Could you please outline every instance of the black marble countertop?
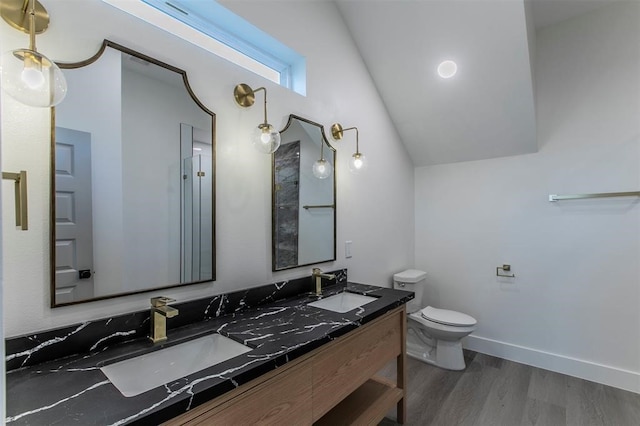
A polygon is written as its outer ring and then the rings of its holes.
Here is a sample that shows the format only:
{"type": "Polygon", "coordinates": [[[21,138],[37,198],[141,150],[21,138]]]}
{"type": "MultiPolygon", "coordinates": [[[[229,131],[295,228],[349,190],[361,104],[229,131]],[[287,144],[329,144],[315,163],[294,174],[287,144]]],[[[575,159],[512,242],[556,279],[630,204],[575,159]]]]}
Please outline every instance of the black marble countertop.
{"type": "MultiPolygon", "coordinates": [[[[95,350],[55,359],[32,365],[25,364],[7,372],[6,391],[6,425],[100,425],[157,424],[166,421],[293,360],[411,300],[413,292],[349,283],[345,289],[351,292],[374,296],[379,299],[346,313],[337,313],[306,305],[318,298],[309,292],[277,301],[188,324],[168,331],[169,340],[163,344],[154,345],[144,337],[95,350]],[[249,352],[133,397],[124,397],[100,370],[101,366],[216,332],[254,348],[249,352]]],[[[333,285],[325,288],[324,297],[343,291],[346,285],[333,285]]],[[[34,349],[17,354],[31,357],[34,349]]],[[[17,356],[8,351],[7,362],[17,356]]]]}

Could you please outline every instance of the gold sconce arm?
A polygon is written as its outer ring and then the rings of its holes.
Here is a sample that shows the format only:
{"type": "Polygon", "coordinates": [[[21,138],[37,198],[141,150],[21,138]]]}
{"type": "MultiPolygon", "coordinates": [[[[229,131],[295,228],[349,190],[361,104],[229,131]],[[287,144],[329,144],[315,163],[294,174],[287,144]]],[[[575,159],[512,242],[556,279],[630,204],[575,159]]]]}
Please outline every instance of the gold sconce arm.
{"type": "Polygon", "coordinates": [[[15,180],[15,208],[16,226],[21,227],[21,230],[28,230],[28,213],[27,190],[27,171],[21,171],[18,173],[6,172],[2,172],[2,179],[15,180]]]}
{"type": "Polygon", "coordinates": [[[331,126],[331,132],[333,139],[337,141],[342,139],[345,131],[354,130],[356,131],[356,154],[360,154],[359,149],[359,132],[357,127],[342,128],[342,124],[336,123],[331,126]]]}
{"type": "Polygon", "coordinates": [[[237,105],[246,108],[253,106],[255,102],[255,92],[260,91],[264,91],[264,121],[257,126],[257,131],[254,131],[253,140],[253,145],[256,150],[266,154],[271,154],[277,150],[281,143],[280,134],[272,125],[268,123],[267,112],[267,90],[264,86],[254,89],[244,83],[236,85],[234,89],[234,98],[237,105]]]}
{"type": "Polygon", "coordinates": [[[255,102],[255,93],[259,91],[264,91],[264,124],[267,125],[268,124],[267,113],[267,91],[265,87],[260,87],[256,89],[253,89],[245,83],[237,84],[234,90],[234,98],[237,104],[242,107],[247,108],[253,106],[255,102]]]}
{"type": "Polygon", "coordinates": [[[32,33],[39,34],[45,32],[49,25],[50,19],[47,11],[41,3],[37,1],[23,0],[3,0],[0,10],[0,14],[5,21],[14,28],[28,34],[32,33]]]}

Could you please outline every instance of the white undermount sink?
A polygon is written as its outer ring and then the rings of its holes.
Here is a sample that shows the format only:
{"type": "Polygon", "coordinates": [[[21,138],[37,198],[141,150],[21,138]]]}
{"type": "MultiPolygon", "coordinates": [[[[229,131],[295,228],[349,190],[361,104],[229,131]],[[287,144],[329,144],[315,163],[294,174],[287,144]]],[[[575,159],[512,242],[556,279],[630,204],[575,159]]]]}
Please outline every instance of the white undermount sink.
{"type": "Polygon", "coordinates": [[[102,367],[101,370],[124,396],[131,397],[212,366],[252,350],[246,346],[219,334],[213,334],[179,344],[102,367]]]}
{"type": "Polygon", "coordinates": [[[369,296],[348,292],[342,292],[319,300],[308,304],[308,306],[313,306],[319,308],[341,313],[347,312],[369,303],[377,299],[378,298],[369,296]]]}

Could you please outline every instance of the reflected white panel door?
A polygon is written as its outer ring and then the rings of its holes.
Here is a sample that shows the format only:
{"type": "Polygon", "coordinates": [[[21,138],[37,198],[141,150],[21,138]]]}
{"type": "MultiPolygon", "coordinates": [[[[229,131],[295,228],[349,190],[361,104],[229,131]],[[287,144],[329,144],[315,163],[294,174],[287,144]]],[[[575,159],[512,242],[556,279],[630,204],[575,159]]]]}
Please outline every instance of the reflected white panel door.
{"type": "Polygon", "coordinates": [[[91,169],[91,133],[56,127],[55,171],[56,235],[55,263],[56,304],[72,302],[92,298],[94,294],[93,272],[92,204],[91,169]]]}

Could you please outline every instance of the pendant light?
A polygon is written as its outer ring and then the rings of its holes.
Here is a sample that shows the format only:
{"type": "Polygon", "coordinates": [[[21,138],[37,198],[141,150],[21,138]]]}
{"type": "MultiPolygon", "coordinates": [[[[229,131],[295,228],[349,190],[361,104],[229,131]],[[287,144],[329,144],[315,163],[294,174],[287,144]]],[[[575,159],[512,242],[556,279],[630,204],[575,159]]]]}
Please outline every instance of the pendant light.
{"type": "Polygon", "coordinates": [[[255,102],[255,92],[263,90],[265,94],[264,99],[264,122],[258,125],[254,132],[252,139],[253,145],[257,151],[267,154],[273,154],[279,147],[281,142],[280,133],[272,125],[268,123],[267,116],[267,93],[266,88],[261,87],[254,90],[246,84],[237,84],[234,90],[234,97],[237,104],[242,107],[251,107],[255,102]]]}
{"type": "Polygon", "coordinates": [[[45,8],[35,0],[1,0],[1,17],[13,27],[30,35],[30,44],[28,49],[18,49],[4,53],[1,58],[1,82],[3,91],[23,104],[38,107],[49,107],[57,105],[64,99],[67,89],[66,81],[63,74],[57,65],[36,49],[36,33],[42,33],[47,29],[49,22],[49,16],[45,8]]]}

